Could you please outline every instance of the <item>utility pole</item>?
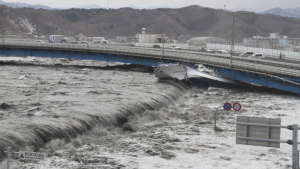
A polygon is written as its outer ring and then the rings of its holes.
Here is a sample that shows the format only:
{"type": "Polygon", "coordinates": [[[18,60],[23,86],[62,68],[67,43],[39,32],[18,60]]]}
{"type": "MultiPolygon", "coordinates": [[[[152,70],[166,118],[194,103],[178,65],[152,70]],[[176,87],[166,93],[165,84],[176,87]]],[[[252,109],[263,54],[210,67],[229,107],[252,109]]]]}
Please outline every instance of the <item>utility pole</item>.
{"type": "MultiPolygon", "coordinates": [[[[235,16],[237,13],[238,12],[234,13],[233,12],[233,17],[232,30],[232,34],[231,49],[231,53],[230,51],[231,58],[230,65],[232,68],[232,58],[234,47],[234,35],[235,37],[234,32],[234,28],[235,16]]],[[[239,12],[238,14],[244,13],[248,13],[246,12],[239,12]]]]}
{"type": "Polygon", "coordinates": [[[3,30],[3,46],[4,44],[4,36],[5,30],[3,30]]]}
{"type": "MultiPolygon", "coordinates": [[[[165,34],[162,34],[163,38],[163,53],[161,54],[164,54],[164,48],[165,38],[165,34]]],[[[168,13],[163,15],[163,16],[171,14],[175,14],[177,12],[171,12],[173,13],[168,13]]],[[[165,21],[165,17],[164,20],[164,27],[166,27],[165,21]]]]}
{"type": "Polygon", "coordinates": [[[165,40],[165,36],[166,35],[162,34],[163,38],[163,53],[162,53],[164,56],[164,46],[165,40]]]}
{"type": "Polygon", "coordinates": [[[231,67],[232,65],[232,58],[234,47],[234,28],[235,14],[233,14],[233,20],[232,31],[232,35],[231,48],[231,53],[230,51],[231,57],[231,62],[230,60],[231,67]]]}

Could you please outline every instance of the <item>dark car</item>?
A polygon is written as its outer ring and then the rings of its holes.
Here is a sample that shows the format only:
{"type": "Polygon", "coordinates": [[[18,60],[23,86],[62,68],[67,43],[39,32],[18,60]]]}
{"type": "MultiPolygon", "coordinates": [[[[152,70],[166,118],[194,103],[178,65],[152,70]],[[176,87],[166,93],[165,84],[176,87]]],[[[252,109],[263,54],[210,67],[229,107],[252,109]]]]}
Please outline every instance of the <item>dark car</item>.
{"type": "Polygon", "coordinates": [[[135,44],[129,44],[129,47],[137,47],[137,45],[135,44]]]}
{"type": "Polygon", "coordinates": [[[162,45],[153,45],[153,48],[162,48],[162,45]]]}

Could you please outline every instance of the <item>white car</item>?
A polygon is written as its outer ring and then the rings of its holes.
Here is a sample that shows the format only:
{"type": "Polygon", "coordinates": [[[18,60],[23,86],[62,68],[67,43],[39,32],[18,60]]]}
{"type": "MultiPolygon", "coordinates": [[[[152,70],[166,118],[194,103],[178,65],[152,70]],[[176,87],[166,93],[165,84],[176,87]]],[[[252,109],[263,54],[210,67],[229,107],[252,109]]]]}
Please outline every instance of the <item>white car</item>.
{"type": "Polygon", "coordinates": [[[77,41],[72,41],[68,43],[72,44],[79,44],[79,42],[77,41]]]}
{"type": "Polygon", "coordinates": [[[181,50],[181,48],[179,47],[172,47],[172,49],[177,50],[181,50]]]}
{"type": "Polygon", "coordinates": [[[177,44],[172,44],[171,47],[171,49],[177,50],[181,50],[181,48],[177,46],[175,45],[177,44]]]}
{"type": "Polygon", "coordinates": [[[265,55],[264,57],[264,54],[260,53],[256,53],[248,57],[249,58],[264,59],[265,55]]]}
{"type": "Polygon", "coordinates": [[[231,56],[229,52],[225,50],[218,50],[213,52],[216,54],[220,54],[226,56],[231,56]]]}
{"type": "Polygon", "coordinates": [[[78,43],[83,44],[88,44],[88,42],[86,41],[81,41],[78,43]]]}
{"type": "Polygon", "coordinates": [[[243,53],[238,56],[240,57],[248,57],[253,55],[255,53],[251,51],[246,51],[248,52],[243,52],[243,53]]]}
{"type": "Polygon", "coordinates": [[[44,41],[40,40],[35,40],[36,43],[46,43],[44,41]]]}

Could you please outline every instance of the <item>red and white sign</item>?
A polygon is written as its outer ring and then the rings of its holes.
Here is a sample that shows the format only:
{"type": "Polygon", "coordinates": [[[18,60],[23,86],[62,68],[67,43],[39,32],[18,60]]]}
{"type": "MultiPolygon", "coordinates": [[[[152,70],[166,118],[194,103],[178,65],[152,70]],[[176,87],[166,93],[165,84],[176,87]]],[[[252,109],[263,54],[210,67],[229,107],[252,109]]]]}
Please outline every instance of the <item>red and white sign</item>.
{"type": "Polygon", "coordinates": [[[235,103],[233,104],[233,108],[235,111],[239,111],[241,109],[241,105],[239,103],[235,103]]]}
{"type": "Polygon", "coordinates": [[[19,159],[27,159],[40,160],[44,160],[46,156],[46,155],[45,153],[35,152],[20,151],[19,154],[19,159]]]}

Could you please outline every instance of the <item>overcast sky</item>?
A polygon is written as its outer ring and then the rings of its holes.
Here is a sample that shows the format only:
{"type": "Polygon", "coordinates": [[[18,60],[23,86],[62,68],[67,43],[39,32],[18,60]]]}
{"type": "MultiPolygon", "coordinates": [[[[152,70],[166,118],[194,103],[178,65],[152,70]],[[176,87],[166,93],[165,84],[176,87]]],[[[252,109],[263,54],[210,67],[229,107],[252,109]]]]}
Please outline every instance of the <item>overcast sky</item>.
{"type": "Polygon", "coordinates": [[[177,8],[192,5],[199,5],[205,7],[215,8],[220,9],[224,9],[224,5],[226,5],[226,9],[230,10],[231,9],[242,8],[251,10],[256,12],[259,11],[264,11],[273,8],[277,7],[284,8],[292,8],[299,7],[300,1],[298,0],[1,0],[4,2],[18,2],[30,4],[34,5],[35,4],[40,4],[48,6],[54,8],[70,8],[88,4],[95,4],[105,8],[109,7],[109,8],[132,7],[147,8],[168,7],[177,8]]]}

